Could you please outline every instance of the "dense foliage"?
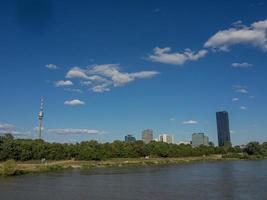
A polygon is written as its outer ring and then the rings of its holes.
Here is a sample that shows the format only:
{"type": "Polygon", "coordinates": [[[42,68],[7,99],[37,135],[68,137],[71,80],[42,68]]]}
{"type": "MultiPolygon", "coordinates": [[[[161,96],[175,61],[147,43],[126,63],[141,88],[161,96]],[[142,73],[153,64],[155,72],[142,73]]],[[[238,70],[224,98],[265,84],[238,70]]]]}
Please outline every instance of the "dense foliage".
{"type": "Polygon", "coordinates": [[[148,144],[145,144],[141,141],[128,142],[116,141],[109,143],[99,143],[96,141],[85,141],[80,143],[72,144],[50,143],[40,140],[34,140],[14,139],[11,134],[0,136],[0,161],[11,159],[23,161],[30,160],[40,160],[44,158],[48,160],[62,160],[66,159],[87,160],[103,160],[111,158],[133,158],[149,156],[154,157],[177,157],[200,156],[214,154],[236,154],[244,152],[248,155],[260,155],[267,156],[267,143],[260,144],[256,142],[249,143],[243,150],[239,146],[234,147],[226,146],[226,147],[202,146],[196,148],[192,148],[191,145],[183,145],[169,144],[161,142],[152,142],[148,144]]]}
{"type": "Polygon", "coordinates": [[[0,170],[0,174],[1,174],[5,176],[11,176],[16,174],[16,162],[13,160],[9,160],[5,162],[4,162],[1,169],[0,170]]]}

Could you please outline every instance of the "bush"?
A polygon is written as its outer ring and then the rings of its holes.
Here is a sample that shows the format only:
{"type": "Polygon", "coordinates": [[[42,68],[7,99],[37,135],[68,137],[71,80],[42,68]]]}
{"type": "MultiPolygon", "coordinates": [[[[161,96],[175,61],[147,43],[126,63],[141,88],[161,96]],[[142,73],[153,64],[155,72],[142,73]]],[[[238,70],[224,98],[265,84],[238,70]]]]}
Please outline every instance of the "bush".
{"type": "Polygon", "coordinates": [[[63,169],[64,169],[64,167],[60,165],[56,164],[54,165],[43,165],[39,167],[39,171],[44,172],[48,172],[59,171],[63,169]]]}
{"type": "Polygon", "coordinates": [[[94,168],[96,165],[88,163],[85,163],[81,165],[81,169],[86,170],[94,168]]]}
{"type": "Polygon", "coordinates": [[[2,175],[6,176],[10,176],[15,175],[17,171],[16,168],[16,162],[13,160],[9,160],[5,162],[2,164],[2,175]]]}
{"type": "Polygon", "coordinates": [[[222,158],[227,158],[232,159],[230,158],[236,159],[234,158],[239,159],[243,159],[244,157],[244,155],[239,153],[226,153],[228,154],[224,154],[223,153],[222,158]]]}

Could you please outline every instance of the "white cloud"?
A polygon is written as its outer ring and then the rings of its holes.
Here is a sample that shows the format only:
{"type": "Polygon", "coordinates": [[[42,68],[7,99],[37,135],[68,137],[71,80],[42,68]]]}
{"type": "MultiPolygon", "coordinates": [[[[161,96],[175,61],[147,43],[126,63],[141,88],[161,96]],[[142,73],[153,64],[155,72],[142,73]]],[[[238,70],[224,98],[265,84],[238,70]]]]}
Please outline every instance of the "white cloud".
{"type": "Polygon", "coordinates": [[[32,136],[30,131],[26,132],[14,131],[11,133],[16,139],[32,139],[32,136]]]}
{"type": "Polygon", "coordinates": [[[31,133],[30,131],[26,131],[23,129],[19,129],[14,125],[6,123],[0,123],[0,134],[4,134],[8,133],[11,134],[16,138],[24,139],[28,139],[31,138],[31,133]]]}
{"type": "Polygon", "coordinates": [[[246,68],[251,67],[254,65],[246,62],[242,62],[244,63],[232,63],[232,66],[235,68],[246,68]]]}
{"type": "Polygon", "coordinates": [[[65,105],[74,106],[85,105],[85,102],[82,101],[77,99],[72,99],[74,100],[68,100],[64,102],[65,105]]]}
{"type": "Polygon", "coordinates": [[[15,128],[15,126],[11,124],[5,123],[0,123],[0,133],[8,133],[12,132],[15,128]]]}
{"type": "Polygon", "coordinates": [[[239,93],[243,93],[244,94],[248,93],[248,90],[244,88],[239,88],[241,89],[236,89],[235,92],[239,93]]]}
{"type": "Polygon", "coordinates": [[[51,70],[53,70],[58,69],[57,65],[53,64],[49,64],[45,65],[45,67],[51,70]]]}
{"type": "Polygon", "coordinates": [[[100,76],[96,75],[92,75],[91,77],[90,75],[88,79],[92,81],[94,81],[105,82],[106,80],[106,79],[100,76]]]}
{"type": "Polygon", "coordinates": [[[240,109],[243,110],[247,110],[247,107],[245,106],[241,106],[240,109]]]}
{"type": "Polygon", "coordinates": [[[83,69],[78,67],[74,67],[67,72],[66,77],[67,78],[76,78],[81,79],[80,82],[81,85],[89,88],[91,91],[100,93],[110,91],[112,87],[124,86],[125,85],[130,82],[134,81],[137,79],[144,79],[151,78],[159,74],[159,72],[155,71],[141,71],[130,73],[121,71],[119,65],[115,64],[106,64],[102,65],[93,65],[86,68],[88,69],[83,69]]]}
{"type": "Polygon", "coordinates": [[[58,87],[65,86],[69,86],[73,85],[73,82],[69,80],[61,80],[56,82],[55,81],[55,86],[58,87]]]}
{"type": "Polygon", "coordinates": [[[159,74],[159,72],[155,71],[140,71],[142,72],[138,72],[132,73],[129,75],[135,78],[150,78],[155,76],[159,74]]]}
{"type": "Polygon", "coordinates": [[[232,26],[238,28],[243,28],[247,26],[244,26],[242,21],[240,20],[234,22],[233,21],[232,26]]]}
{"type": "Polygon", "coordinates": [[[102,132],[98,130],[90,129],[80,129],[70,128],[66,128],[64,129],[49,129],[48,132],[50,134],[67,135],[98,135],[103,134],[106,132],[102,132]]]}
{"type": "Polygon", "coordinates": [[[68,71],[66,75],[66,78],[76,78],[89,79],[89,78],[86,73],[86,70],[84,70],[78,67],[74,67],[68,71]]]}
{"type": "Polygon", "coordinates": [[[251,26],[255,29],[266,30],[267,28],[267,18],[266,20],[253,23],[251,26]]]}
{"type": "MultiPolygon", "coordinates": [[[[244,25],[241,20],[237,21],[233,23],[231,28],[219,31],[207,40],[204,45],[205,48],[210,48],[214,50],[229,51],[231,46],[242,44],[251,45],[255,47],[259,48],[267,52],[267,18],[266,20],[255,22],[248,26],[244,25]]],[[[197,52],[192,51],[191,49],[187,49],[183,52],[172,52],[170,47],[161,48],[156,46],[153,50],[153,54],[149,55],[148,59],[152,61],[167,64],[178,65],[182,65],[189,61],[196,61],[203,57],[208,53],[208,49],[202,49],[197,52]]],[[[233,63],[233,67],[241,67],[245,68],[253,65],[243,62],[245,63],[233,63]]]]}
{"type": "Polygon", "coordinates": [[[135,80],[135,79],[140,78],[149,78],[153,77],[158,74],[159,74],[159,72],[153,71],[143,71],[132,73],[121,72],[118,65],[114,64],[107,64],[103,65],[96,65],[91,69],[89,71],[90,74],[96,74],[101,75],[111,80],[112,83],[115,87],[125,85],[125,84],[135,80]]]}
{"type": "Polygon", "coordinates": [[[175,121],[175,118],[171,118],[168,120],[172,121],[175,121]]]}
{"type": "Polygon", "coordinates": [[[227,51],[229,51],[231,46],[242,44],[252,45],[252,46],[260,48],[265,51],[267,51],[267,37],[266,33],[267,29],[267,20],[256,22],[255,22],[248,27],[240,24],[239,22],[239,26],[237,26],[224,30],[222,30],[213,35],[204,45],[204,47],[208,48],[212,48],[216,50],[227,51]]]}
{"type": "Polygon", "coordinates": [[[201,50],[197,52],[195,52],[190,49],[185,49],[185,51],[181,53],[177,52],[171,52],[171,48],[170,47],[162,48],[157,47],[155,48],[154,49],[154,53],[153,55],[149,55],[148,59],[154,62],[164,63],[165,64],[178,65],[182,65],[186,62],[189,61],[196,61],[205,56],[208,52],[207,50],[201,50]]]}
{"type": "Polygon", "coordinates": [[[239,100],[239,98],[232,98],[232,102],[240,101],[239,100]]]}
{"type": "Polygon", "coordinates": [[[193,124],[198,124],[198,121],[193,120],[190,120],[182,122],[182,124],[188,125],[193,124]]]}
{"type": "Polygon", "coordinates": [[[104,75],[111,78],[112,82],[115,87],[125,85],[125,84],[130,82],[134,80],[134,77],[131,76],[127,73],[121,73],[117,70],[114,68],[108,68],[110,67],[107,68],[102,71],[103,75],[104,75]]]}
{"type": "Polygon", "coordinates": [[[105,84],[97,85],[96,85],[92,87],[92,91],[97,93],[101,93],[110,91],[109,84],[103,83],[105,84]]]}
{"type": "Polygon", "coordinates": [[[232,86],[235,91],[235,92],[245,94],[249,93],[248,92],[247,86],[239,85],[234,85],[232,86]]]}
{"type": "Polygon", "coordinates": [[[79,82],[82,84],[80,85],[92,87],[94,88],[96,85],[97,84],[98,84],[97,86],[106,87],[111,84],[111,82],[105,78],[98,75],[92,75],[94,76],[90,76],[88,77],[89,81],[83,81],[79,82]]]}

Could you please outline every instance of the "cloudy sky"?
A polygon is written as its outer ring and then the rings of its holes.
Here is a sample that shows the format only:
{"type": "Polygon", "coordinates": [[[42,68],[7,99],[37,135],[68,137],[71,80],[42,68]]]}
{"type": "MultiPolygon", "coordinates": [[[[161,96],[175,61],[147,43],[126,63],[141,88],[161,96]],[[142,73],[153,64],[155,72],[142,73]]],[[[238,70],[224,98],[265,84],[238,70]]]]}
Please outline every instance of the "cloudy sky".
{"type": "Polygon", "coordinates": [[[234,144],[240,144],[254,140],[267,141],[267,108],[266,104],[267,100],[267,1],[207,1],[201,2],[179,1],[89,1],[41,1],[27,0],[23,1],[7,1],[1,5],[0,12],[0,71],[1,75],[0,82],[1,97],[0,102],[0,133],[11,132],[17,137],[26,138],[36,138],[37,117],[41,96],[45,102],[44,137],[48,141],[71,142],[93,139],[101,141],[111,141],[117,139],[123,139],[125,134],[133,134],[138,140],[143,129],[152,128],[156,136],[161,133],[171,133],[177,141],[190,141],[192,132],[204,132],[211,140],[217,144],[215,111],[228,110],[230,117],[231,136],[234,144]]]}

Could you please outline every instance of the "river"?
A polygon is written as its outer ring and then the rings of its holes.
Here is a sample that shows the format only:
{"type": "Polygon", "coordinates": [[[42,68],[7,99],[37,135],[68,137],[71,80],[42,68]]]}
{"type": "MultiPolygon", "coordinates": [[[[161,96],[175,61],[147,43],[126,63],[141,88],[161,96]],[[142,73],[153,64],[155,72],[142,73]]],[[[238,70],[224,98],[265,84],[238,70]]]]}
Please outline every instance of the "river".
{"type": "Polygon", "coordinates": [[[36,199],[41,200],[179,200],[183,199],[196,200],[205,200],[209,199],[214,200],[262,200],[267,199],[267,160],[259,161],[227,161],[205,162],[175,165],[163,166],[136,167],[122,168],[111,168],[95,169],[87,171],[79,170],[69,170],[44,174],[26,175],[14,177],[0,178],[0,200],[32,200],[36,199]]]}

